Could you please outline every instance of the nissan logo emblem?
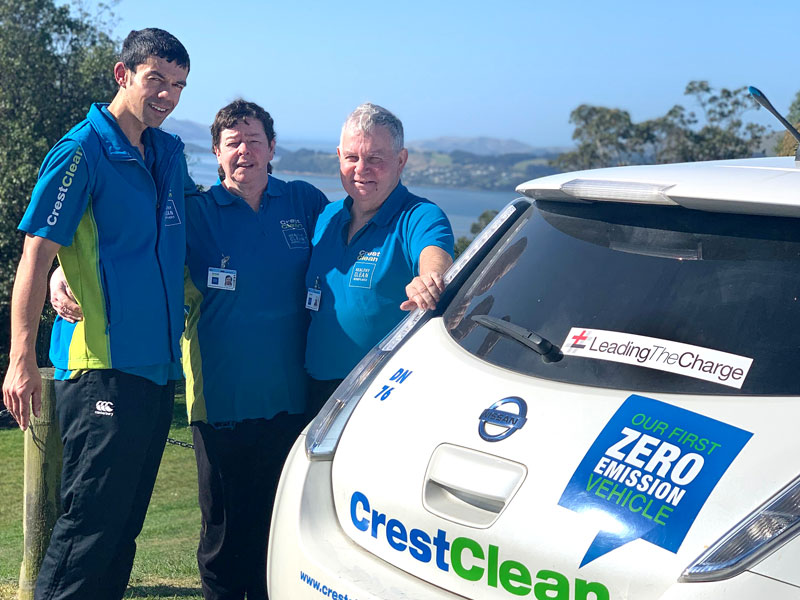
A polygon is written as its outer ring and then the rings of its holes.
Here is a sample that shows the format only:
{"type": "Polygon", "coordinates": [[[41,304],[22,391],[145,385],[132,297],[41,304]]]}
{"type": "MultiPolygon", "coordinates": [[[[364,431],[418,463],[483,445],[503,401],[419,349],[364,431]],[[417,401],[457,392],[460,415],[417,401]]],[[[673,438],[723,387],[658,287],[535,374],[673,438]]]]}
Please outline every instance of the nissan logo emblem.
{"type": "Polygon", "coordinates": [[[480,416],[478,430],[480,437],[487,442],[497,442],[505,439],[519,429],[523,427],[527,420],[527,403],[520,397],[507,397],[496,402],[491,406],[483,411],[480,416]],[[516,413],[500,409],[509,405],[516,406],[516,413]]]}

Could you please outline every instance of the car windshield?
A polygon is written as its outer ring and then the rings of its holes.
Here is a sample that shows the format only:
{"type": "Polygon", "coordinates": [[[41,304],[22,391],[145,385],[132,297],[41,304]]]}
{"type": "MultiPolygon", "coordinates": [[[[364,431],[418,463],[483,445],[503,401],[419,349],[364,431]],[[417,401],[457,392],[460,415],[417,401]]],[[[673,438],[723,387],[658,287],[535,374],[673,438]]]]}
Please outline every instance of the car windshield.
{"type": "Polygon", "coordinates": [[[639,391],[713,394],[800,395],[800,385],[793,372],[800,363],[800,346],[793,336],[800,328],[800,230],[797,219],[703,212],[671,206],[646,206],[603,203],[566,203],[537,201],[494,248],[456,294],[443,316],[451,336],[466,350],[488,362],[521,373],[569,383],[639,391]],[[522,344],[496,325],[501,320],[520,327],[561,348],[574,328],[607,332],[610,339],[653,338],[652,346],[686,344],[696,349],[693,355],[727,353],[753,361],[734,387],[729,377],[707,381],[697,377],[698,372],[726,373],[711,365],[696,364],[680,373],[620,362],[616,356],[601,359],[564,353],[563,360],[543,359],[536,344],[522,344]]]}

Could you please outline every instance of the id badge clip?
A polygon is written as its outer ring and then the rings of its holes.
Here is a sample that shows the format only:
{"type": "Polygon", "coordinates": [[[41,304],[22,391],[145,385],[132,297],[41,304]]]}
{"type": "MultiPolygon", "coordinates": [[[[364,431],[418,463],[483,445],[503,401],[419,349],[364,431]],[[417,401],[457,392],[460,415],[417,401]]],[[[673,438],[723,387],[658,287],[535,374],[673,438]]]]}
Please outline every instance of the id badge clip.
{"type": "Polygon", "coordinates": [[[229,257],[223,257],[221,261],[221,268],[209,267],[207,281],[207,287],[209,288],[233,291],[236,289],[237,271],[225,268],[229,260],[229,257]]]}
{"type": "Polygon", "coordinates": [[[311,288],[308,288],[305,306],[306,309],[314,311],[319,311],[319,308],[321,300],[321,290],[319,284],[319,277],[317,277],[315,287],[311,288]]]}

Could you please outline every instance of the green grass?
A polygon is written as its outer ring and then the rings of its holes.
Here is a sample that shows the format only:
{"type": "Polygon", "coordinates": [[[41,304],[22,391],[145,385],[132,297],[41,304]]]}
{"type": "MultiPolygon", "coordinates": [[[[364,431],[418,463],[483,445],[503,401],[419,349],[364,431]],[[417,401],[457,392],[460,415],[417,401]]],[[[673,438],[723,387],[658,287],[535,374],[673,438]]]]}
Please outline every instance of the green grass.
{"type": "Polygon", "coordinates": [[[19,429],[0,430],[0,455],[2,462],[0,469],[0,535],[0,598],[12,598],[6,595],[8,585],[18,582],[23,540],[22,534],[23,434],[19,429]]]}
{"type": "MultiPolygon", "coordinates": [[[[138,549],[126,598],[202,600],[202,595],[196,561],[196,549],[200,526],[200,517],[197,496],[197,478],[193,451],[179,446],[167,445],[142,533],[137,540],[138,549]]],[[[23,433],[17,429],[0,431],[0,457],[2,461],[0,480],[0,600],[10,600],[16,597],[23,545],[22,530],[22,511],[23,433]]],[[[179,395],[176,402],[170,437],[184,441],[191,441],[191,432],[187,424],[184,397],[179,395]]]]}

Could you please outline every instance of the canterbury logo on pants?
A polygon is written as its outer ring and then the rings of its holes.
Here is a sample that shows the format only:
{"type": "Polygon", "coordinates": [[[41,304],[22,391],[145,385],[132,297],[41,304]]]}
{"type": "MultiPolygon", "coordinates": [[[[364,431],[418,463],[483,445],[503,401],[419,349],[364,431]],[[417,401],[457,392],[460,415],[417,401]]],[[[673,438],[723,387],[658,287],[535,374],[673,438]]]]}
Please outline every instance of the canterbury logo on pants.
{"type": "Polygon", "coordinates": [[[100,415],[109,416],[113,416],[113,412],[114,404],[109,401],[98,401],[95,406],[95,414],[100,415]]]}

